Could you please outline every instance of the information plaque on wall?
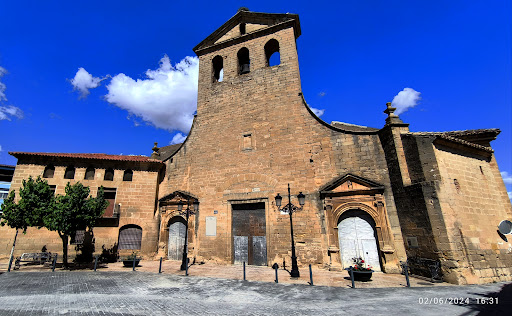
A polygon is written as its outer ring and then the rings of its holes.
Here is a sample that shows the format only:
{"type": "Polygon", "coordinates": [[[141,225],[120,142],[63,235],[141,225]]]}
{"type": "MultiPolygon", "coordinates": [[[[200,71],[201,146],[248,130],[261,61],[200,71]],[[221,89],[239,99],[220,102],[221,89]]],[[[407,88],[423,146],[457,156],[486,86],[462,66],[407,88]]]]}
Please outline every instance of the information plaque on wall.
{"type": "Polygon", "coordinates": [[[207,216],[206,219],[206,236],[216,236],[216,217],[214,216],[207,216]]]}

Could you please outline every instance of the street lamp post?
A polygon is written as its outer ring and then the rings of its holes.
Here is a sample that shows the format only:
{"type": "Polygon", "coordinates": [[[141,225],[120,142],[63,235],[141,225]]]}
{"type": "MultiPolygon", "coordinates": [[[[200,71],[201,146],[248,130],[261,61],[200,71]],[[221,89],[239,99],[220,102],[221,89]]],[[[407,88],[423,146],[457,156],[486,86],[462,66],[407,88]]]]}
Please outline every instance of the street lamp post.
{"type": "Polygon", "coordinates": [[[186,217],[185,241],[183,250],[182,261],[180,268],[182,271],[187,269],[188,261],[187,254],[188,256],[188,230],[189,216],[197,213],[199,208],[199,201],[194,199],[193,204],[193,210],[190,209],[190,201],[187,197],[187,206],[186,210],[183,211],[183,202],[180,200],[178,204],[178,210],[181,215],[185,215],[186,217]]]}
{"type": "Polygon", "coordinates": [[[303,206],[305,203],[305,196],[301,191],[297,197],[299,201],[300,207],[295,206],[291,202],[290,186],[288,183],[288,197],[289,203],[285,205],[285,206],[281,208],[282,198],[278,193],[275,199],[278,210],[289,214],[290,218],[291,236],[292,258],[292,268],[290,272],[291,277],[301,277],[298,269],[297,260],[295,249],[293,227],[292,215],[294,212],[302,210],[303,206]]]}

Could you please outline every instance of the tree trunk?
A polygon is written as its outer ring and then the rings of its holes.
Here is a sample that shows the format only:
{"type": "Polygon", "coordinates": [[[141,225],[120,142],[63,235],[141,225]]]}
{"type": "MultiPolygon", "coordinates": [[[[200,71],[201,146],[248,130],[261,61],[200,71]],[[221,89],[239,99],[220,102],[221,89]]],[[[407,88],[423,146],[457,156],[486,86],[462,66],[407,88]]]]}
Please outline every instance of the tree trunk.
{"type": "Polygon", "coordinates": [[[68,235],[61,235],[59,232],[59,236],[61,237],[63,245],[63,265],[66,270],[68,267],[68,235]]]}
{"type": "Polygon", "coordinates": [[[13,259],[13,255],[17,238],[19,230],[17,229],[16,228],[16,232],[12,247],[10,255],[8,270],[9,273],[11,270],[12,263],[13,259]]]}

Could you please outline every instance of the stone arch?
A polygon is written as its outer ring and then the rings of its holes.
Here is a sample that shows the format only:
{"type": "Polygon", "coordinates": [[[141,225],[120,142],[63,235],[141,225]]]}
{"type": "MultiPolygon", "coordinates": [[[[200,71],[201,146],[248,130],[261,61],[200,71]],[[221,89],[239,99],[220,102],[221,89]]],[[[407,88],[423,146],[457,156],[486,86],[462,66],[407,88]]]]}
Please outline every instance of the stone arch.
{"type": "Polygon", "coordinates": [[[271,188],[275,188],[277,186],[278,182],[277,180],[270,176],[261,174],[252,173],[250,174],[238,175],[234,175],[229,178],[224,182],[224,186],[222,187],[222,191],[224,191],[228,189],[235,184],[247,181],[256,181],[260,182],[265,183],[271,188]]]}
{"type": "Polygon", "coordinates": [[[182,260],[182,253],[185,240],[185,231],[189,226],[184,217],[179,214],[174,214],[174,216],[169,216],[165,223],[165,234],[166,240],[165,242],[166,246],[167,258],[171,260],[182,260]]]}
{"type": "Polygon", "coordinates": [[[357,202],[348,202],[350,203],[346,203],[342,204],[335,209],[333,213],[335,219],[338,223],[340,219],[343,214],[344,213],[350,210],[353,210],[358,209],[367,213],[371,216],[375,223],[376,227],[381,227],[382,225],[382,219],[377,210],[371,207],[366,204],[357,202]]]}
{"type": "Polygon", "coordinates": [[[245,74],[250,72],[250,56],[248,48],[244,47],[239,50],[237,54],[238,64],[238,74],[240,75],[245,74]]]}
{"type": "Polygon", "coordinates": [[[274,38],[272,38],[265,44],[264,49],[266,61],[266,65],[267,67],[271,66],[278,65],[281,63],[280,58],[280,49],[279,42],[274,38]],[[273,64],[270,58],[276,54],[277,63],[273,64]]]}
{"type": "Polygon", "coordinates": [[[222,82],[223,80],[223,73],[224,75],[223,69],[224,67],[223,60],[222,56],[218,55],[216,55],[212,60],[212,73],[213,79],[212,77],[213,82],[222,82]]]}

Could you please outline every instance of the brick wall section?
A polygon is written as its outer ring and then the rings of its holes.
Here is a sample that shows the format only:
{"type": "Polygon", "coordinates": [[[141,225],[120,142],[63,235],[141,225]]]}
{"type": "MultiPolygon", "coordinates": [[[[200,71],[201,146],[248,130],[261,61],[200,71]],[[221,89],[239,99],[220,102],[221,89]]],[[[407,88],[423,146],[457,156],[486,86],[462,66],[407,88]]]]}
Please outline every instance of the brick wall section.
{"type": "MultiPolygon", "coordinates": [[[[39,158],[31,157],[26,159],[19,159],[16,168],[11,186],[11,190],[18,192],[23,180],[31,176],[35,178],[42,175],[46,165],[52,163],[55,167],[54,178],[45,179],[51,185],[56,185],[56,194],[65,195],[65,184],[80,182],[91,189],[91,195],[96,196],[98,187],[102,185],[107,188],[116,188],[116,204],[121,204],[120,213],[119,227],[98,227],[94,228],[96,252],[101,254],[102,246],[109,248],[118,242],[118,234],[121,227],[128,224],[138,225],[143,229],[142,246],[141,253],[145,255],[154,255],[158,238],[158,214],[155,214],[155,200],[158,188],[158,169],[145,163],[109,161],[87,161],[63,159],[53,160],[49,158],[39,158]],[[67,165],[74,165],[76,168],[74,180],[64,179],[64,173],[67,165]],[[85,171],[90,165],[96,168],[94,180],[84,180],[85,171]],[[114,173],[114,181],[104,181],[105,170],[113,167],[114,173]],[[123,174],[125,169],[133,169],[133,181],[123,181],[123,174]]],[[[44,229],[29,228],[26,235],[19,234],[14,255],[18,256],[25,252],[39,252],[44,245],[52,252],[62,253],[62,241],[56,232],[51,232],[44,229]]],[[[9,255],[15,231],[6,227],[0,227],[0,253],[2,257],[9,255]]],[[[74,246],[70,246],[70,255],[74,256],[74,246]]]]}
{"type": "Polygon", "coordinates": [[[319,123],[303,104],[295,39],[293,29],[289,28],[200,56],[198,104],[197,116],[187,140],[171,161],[167,160],[167,173],[159,193],[160,198],[176,190],[187,191],[199,197],[201,203],[198,223],[196,248],[192,251],[198,258],[232,263],[231,204],[241,201],[265,202],[267,215],[267,244],[269,264],[286,260],[288,265],[291,253],[289,219],[288,215],[281,215],[274,205],[274,196],[279,193],[284,196],[289,182],[294,196],[292,202],[298,204],[296,196],[300,190],[307,196],[304,210],[294,214],[294,228],[299,265],[312,264],[326,265],[329,260],[324,206],[319,194],[319,189],[328,182],[347,173],[352,173],[386,185],[385,199],[393,233],[396,238],[396,252],[401,258],[405,256],[384,155],[378,136],[340,132],[319,123]],[[273,38],[279,42],[281,65],[266,67],[264,45],[273,38]],[[238,76],[237,53],[243,46],[249,49],[251,61],[251,73],[238,76]],[[224,82],[212,82],[212,59],[218,55],[224,58],[224,82]],[[217,237],[205,237],[205,216],[217,216],[217,237]],[[244,149],[244,135],[250,135],[252,148],[244,149]]]}

